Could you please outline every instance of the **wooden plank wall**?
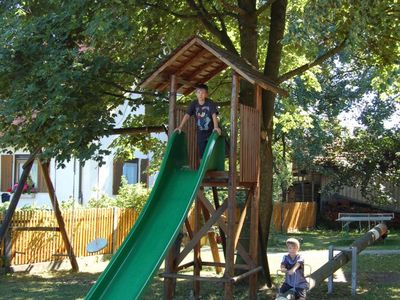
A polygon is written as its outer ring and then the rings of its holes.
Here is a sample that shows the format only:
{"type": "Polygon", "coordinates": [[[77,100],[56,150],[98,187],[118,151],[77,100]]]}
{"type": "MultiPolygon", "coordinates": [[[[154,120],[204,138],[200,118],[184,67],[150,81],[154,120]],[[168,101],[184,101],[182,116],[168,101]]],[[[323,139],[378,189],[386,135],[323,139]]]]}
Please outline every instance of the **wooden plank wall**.
{"type": "MultiPolygon", "coordinates": [[[[86,246],[88,243],[96,238],[103,238],[107,239],[108,243],[107,247],[96,254],[111,254],[113,247],[113,239],[115,242],[115,251],[120,246],[138,217],[138,213],[131,209],[98,208],[100,209],[79,209],[63,211],[63,215],[69,237],[75,253],[77,257],[95,255],[87,253],[86,246]]],[[[12,230],[12,250],[13,256],[11,262],[12,265],[17,265],[34,263],[48,261],[55,261],[69,258],[62,255],[67,254],[59,231],[24,231],[12,230]]],[[[12,222],[12,227],[33,227],[37,226],[54,227],[58,226],[55,219],[53,211],[17,211],[13,217],[12,222]]],[[[3,253],[2,246],[0,248],[0,257],[3,253]]],[[[0,223],[3,217],[0,214],[0,223]]]]}
{"type": "MultiPolygon", "coordinates": [[[[199,161],[197,145],[197,135],[196,131],[195,118],[191,117],[185,125],[183,129],[183,131],[187,134],[188,152],[189,162],[189,166],[194,169],[198,169],[199,161]]],[[[182,107],[177,107],[176,112],[176,128],[180,123],[182,119],[186,112],[186,108],[182,107]]]]}
{"type": "Polygon", "coordinates": [[[288,202],[283,205],[283,211],[280,203],[275,203],[273,209],[272,224],[276,231],[281,231],[282,221],[283,216],[283,231],[286,232],[288,231],[303,230],[309,229],[315,227],[316,223],[317,203],[315,202],[288,202]]]}
{"type": "Polygon", "coordinates": [[[258,155],[258,150],[260,146],[260,116],[258,111],[254,108],[244,105],[240,105],[240,174],[240,182],[257,182],[258,155]]]}

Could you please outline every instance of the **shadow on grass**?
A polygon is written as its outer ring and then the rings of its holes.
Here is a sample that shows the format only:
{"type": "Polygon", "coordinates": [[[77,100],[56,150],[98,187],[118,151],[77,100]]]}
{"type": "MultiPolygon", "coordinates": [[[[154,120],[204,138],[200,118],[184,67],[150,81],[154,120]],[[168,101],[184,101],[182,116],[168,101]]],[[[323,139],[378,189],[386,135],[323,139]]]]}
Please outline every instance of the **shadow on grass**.
{"type": "Polygon", "coordinates": [[[56,272],[48,272],[50,273],[32,274],[18,274],[4,275],[0,276],[0,291],[1,289],[0,299],[54,299],[83,299],[83,298],[100,274],[88,273],[56,272]]]}

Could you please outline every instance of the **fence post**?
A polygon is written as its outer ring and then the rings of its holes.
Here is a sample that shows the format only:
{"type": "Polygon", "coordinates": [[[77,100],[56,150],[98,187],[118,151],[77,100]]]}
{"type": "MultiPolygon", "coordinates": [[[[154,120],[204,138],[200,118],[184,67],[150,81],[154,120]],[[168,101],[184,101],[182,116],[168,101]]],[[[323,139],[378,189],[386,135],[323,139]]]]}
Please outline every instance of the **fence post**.
{"type": "Polygon", "coordinates": [[[112,254],[115,254],[117,247],[117,239],[118,221],[118,209],[119,208],[115,207],[113,209],[113,221],[112,238],[112,254]]]}

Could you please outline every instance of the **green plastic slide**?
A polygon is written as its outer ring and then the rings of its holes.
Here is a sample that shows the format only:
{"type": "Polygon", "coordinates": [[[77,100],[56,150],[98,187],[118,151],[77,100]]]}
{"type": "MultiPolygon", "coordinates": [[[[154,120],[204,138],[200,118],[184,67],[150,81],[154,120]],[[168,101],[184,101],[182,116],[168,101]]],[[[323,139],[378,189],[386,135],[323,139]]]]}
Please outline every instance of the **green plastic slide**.
{"type": "Polygon", "coordinates": [[[162,262],[169,248],[175,240],[178,234],[207,170],[224,170],[224,139],[215,132],[211,135],[198,171],[187,168],[188,159],[185,133],[174,133],[170,138],[162,164],[154,186],[147,202],[134,226],[102,274],[87,295],[85,299],[138,299],[142,294],[162,262]]]}

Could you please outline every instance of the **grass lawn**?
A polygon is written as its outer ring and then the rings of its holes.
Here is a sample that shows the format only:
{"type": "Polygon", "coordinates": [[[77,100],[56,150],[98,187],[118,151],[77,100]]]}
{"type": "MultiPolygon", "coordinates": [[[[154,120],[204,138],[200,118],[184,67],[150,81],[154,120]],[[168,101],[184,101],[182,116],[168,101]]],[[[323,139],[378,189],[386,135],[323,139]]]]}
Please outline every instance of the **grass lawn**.
{"type": "MultiPolygon", "coordinates": [[[[358,285],[357,296],[351,298],[351,268],[349,264],[340,269],[340,282],[334,282],[334,291],[332,295],[326,295],[328,285],[324,284],[312,290],[306,299],[336,299],[340,300],[355,299],[371,300],[380,299],[400,299],[400,254],[392,254],[390,255],[360,255],[358,265],[358,285]]],[[[101,273],[47,272],[49,273],[0,275],[0,299],[82,299],[101,273]]],[[[338,232],[328,231],[316,231],[314,232],[303,232],[289,235],[302,239],[302,251],[322,249],[326,249],[330,243],[342,246],[349,244],[354,238],[359,237],[360,233],[351,233],[347,235],[338,232]]],[[[223,299],[223,286],[219,284],[201,282],[201,299],[223,299]]],[[[143,298],[147,300],[162,299],[163,291],[163,282],[159,277],[155,277],[143,298]]],[[[392,232],[384,244],[371,247],[367,249],[400,249],[400,233],[392,232]]],[[[178,281],[175,299],[192,299],[191,288],[191,282],[185,281],[178,281]]],[[[271,240],[271,251],[284,251],[286,235],[274,234],[271,240]]],[[[235,299],[248,299],[248,287],[244,284],[235,287],[235,299]]],[[[264,288],[259,291],[257,299],[274,299],[276,287],[270,289],[264,288]]],[[[274,281],[279,287],[282,277],[273,276],[274,281]]],[[[212,273],[212,268],[205,271],[212,273]]]]}

